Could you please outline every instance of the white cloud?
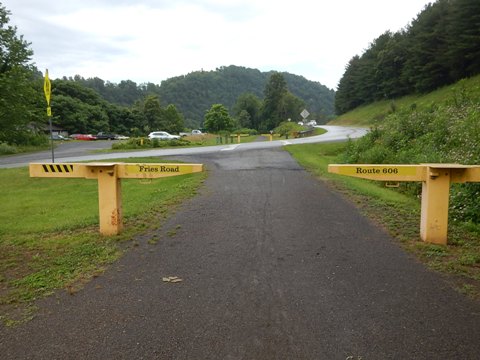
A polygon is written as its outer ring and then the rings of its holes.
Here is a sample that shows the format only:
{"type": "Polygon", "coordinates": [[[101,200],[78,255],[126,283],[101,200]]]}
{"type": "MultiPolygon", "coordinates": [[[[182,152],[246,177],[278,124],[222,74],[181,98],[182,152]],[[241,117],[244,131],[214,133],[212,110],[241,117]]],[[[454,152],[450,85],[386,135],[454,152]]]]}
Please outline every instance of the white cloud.
{"type": "Polygon", "coordinates": [[[387,30],[396,31],[407,25],[428,2],[417,0],[350,0],[320,1],[300,0],[295,1],[205,0],[156,1],[152,0],[89,0],[48,3],[31,0],[3,0],[4,6],[12,12],[11,21],[32,45],[35,61],[40,70],[48,68],[52,78],[79,74],[85,77],[96,77],[115,82],[130,78],[138,83],[147,81],[158,83],[167,78],[202,69],[209,70],[232,64],[266,70],[288,71],[322,83],[331,88],[335,88],[349,59],[367,48],[370,42],[387,30]]]}

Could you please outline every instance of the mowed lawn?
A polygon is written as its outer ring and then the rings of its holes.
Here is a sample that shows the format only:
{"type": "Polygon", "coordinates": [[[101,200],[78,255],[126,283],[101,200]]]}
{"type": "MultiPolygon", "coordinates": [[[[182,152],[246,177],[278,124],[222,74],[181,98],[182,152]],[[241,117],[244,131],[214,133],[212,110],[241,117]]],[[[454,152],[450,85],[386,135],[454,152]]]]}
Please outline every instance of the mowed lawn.
{"type": "MultiPolygon", "coordinates": [[[[73,289],[80,286],[86,280],[102,271],[107,265],[121,256],[120,242],[131,239],[134,234],[161,226],[162,221],[181,201],[194,195],[206,176],[206,172],[151,180],[123,179],[122,184],[123,211],[125,228],[122,234],[110,237],[100,235],[98,229],[98,193],[96,180],[57,178],[30,178],[28,168],[21,168],[0,170],[0,273],[0,320],[7,324],[25,319],[25,314],[31,311],[26,304],[59,288],[73,289]],[[22,308],[22,316],[18,315],[18,308],[22,308]]],[[[162,162],[153,158],[118,160],[128,162],[162,162]]]]}

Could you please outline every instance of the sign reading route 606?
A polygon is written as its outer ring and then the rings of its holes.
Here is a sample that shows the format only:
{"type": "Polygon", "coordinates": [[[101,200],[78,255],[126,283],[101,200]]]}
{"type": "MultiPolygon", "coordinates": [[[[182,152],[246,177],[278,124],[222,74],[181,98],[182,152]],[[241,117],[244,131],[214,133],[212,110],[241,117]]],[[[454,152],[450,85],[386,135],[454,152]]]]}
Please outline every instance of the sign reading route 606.
{"type": "Polygon", "coordinates": [[[333,165],[329,165],[329,172],[344,175],[374,180],[397,181],[421,181],[423,177],[423,170],[421,166],[415,165],[379,165],[345,164],[339,165],[335,164],[333,165]]]}

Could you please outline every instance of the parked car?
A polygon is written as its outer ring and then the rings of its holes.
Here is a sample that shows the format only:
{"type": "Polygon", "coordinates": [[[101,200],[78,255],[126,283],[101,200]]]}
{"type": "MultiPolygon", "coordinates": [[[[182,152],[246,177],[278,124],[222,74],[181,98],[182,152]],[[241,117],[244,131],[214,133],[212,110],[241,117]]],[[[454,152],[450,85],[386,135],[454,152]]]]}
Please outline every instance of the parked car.
{"type": "Polygon", "coordinates": [[[102,132],[100,132],[95,136],[96,138],[96,140],[114,140],[116,137],[116,135],[114,134],[102,132]]]}
{"type": "Polygon", "coordinates": [[[96,137],[90,134],[73,134],[69,136],[75,140],[83,140],[87,141],[96,140],[96,137]]]}
{"type": "Polygon", "coordinates": [[[155,132],[151,132],[148,136],[149,139],[153,139],[166,140],[180,139],[180,136],[176,135],[172,135],[167,132],[161,131],[157,131],[155,132]]]}
{"type": "Polygon", "coordinates": [[[126,140],[130,138],[128,136],[120,135],[116,134],[118,135],[115,135],[115,139],[118,140],[126,140]]]}
{"type": "Polygon", "coordinates": [[[190,132],[181,132],[179,135],[183,137],[186,136],[197,135],[201,135],[203,134],[201,130],[193,130],[190,132]]]}
{"type": "Polygon", "coordinates": [[[59,134],[52,134],[51,139],[52,137],[52,140],[64,141],[68,141],[72,139],[63,136],[59,134]]]}

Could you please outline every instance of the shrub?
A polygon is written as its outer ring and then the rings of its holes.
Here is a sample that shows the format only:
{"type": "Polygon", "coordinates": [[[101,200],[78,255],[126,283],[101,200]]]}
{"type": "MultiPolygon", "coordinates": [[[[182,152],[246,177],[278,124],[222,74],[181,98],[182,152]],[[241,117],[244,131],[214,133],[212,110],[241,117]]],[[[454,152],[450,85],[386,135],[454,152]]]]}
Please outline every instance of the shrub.
{"type": "Polygon", "coordinates": [[[23,146],[41,146],[48,145],[49,141],[50,141],[49,136],[48,136],[41,134],[37,134],[27,131],[23,131],[25,132],[20,132],[16,133],[13,143],[16,145],[23,146]]]}
{"type": "Polygon", "coordinates": [[[18,152],[16,147],[3,142],[1,142],[0,145],[0,154],[5,155],[10,154],[14,154],[18,152]]]}
{"type": "Polygon", "coordinates": [[[257,135],[258,133],[258,131],[256,129],[242,128],[234,131],[233,133],[238,134],[238,133],[243,134],[247,134],[251,136],[257,135]]]}
{"type": "MultiPolygon", "coordinates": [[[[340,161],[348,163],[397,163],[401,164],[430,163],[445,163],[480,164],[480,104],[472,101],[465,96],[443,106],[434,106],[430,109],[425,111],[419,111],[415,108],[395,112],[386,117],[384,122],[380,127],[372,129],[366,136],[354,142],[350,140],[340,161]]],[[[450,201],[452,217],[457,220],[480,223],[480,184],[476,183],[452,185],[450,201]]],[[[402,187],[410,192],[417,192],[419,188],[418,183],[416,186],[402,187]]]]}
{"type": "Polygon", "coordinates": [[[274,129],[274,133],[278,134],[287,138],[295,132],[301,131],[305,128],[293,122],[287,122],[287,121],[279,124],[279,126],[274,129]]]}
{"type": "Polygon", "coordinates": [[[147,138],[131,138],[126,141],[112,144],[112,149],[122,150],[133,149],[159,148],[177,146],[187,146],[191,144],[189,140],[183,139],[179,139],[167,140],[153,139],[151,140],[147,138]]]}
{"type": "Polygon", "coordinates": [[[480,183],[469,183],[467,184],[453,184],[450,191],[450,203],[449,216],[454,220],[469,221],[475,223],[480,223],[480,183]]]}

